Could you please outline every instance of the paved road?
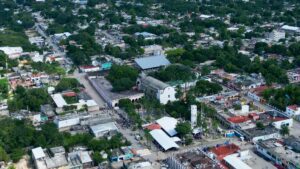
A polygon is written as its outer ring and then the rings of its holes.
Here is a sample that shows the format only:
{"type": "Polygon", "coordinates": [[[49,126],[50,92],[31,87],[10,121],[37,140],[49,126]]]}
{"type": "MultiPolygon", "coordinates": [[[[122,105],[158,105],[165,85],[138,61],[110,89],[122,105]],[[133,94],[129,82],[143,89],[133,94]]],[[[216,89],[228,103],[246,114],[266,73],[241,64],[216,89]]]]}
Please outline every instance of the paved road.
{"type": "Polygon", "coordinates": [[[79,73],[78,70],[75,70],[73,74],[69,77],[73,77],[77,79],[80,83],[84,85],[86,92],[93,98],[100,107],[105,108],[105,104],[106,105],[104,101],[101,97],[95,90],[91,85],[89,81],[86,78],[84,73],[79,73]]]}

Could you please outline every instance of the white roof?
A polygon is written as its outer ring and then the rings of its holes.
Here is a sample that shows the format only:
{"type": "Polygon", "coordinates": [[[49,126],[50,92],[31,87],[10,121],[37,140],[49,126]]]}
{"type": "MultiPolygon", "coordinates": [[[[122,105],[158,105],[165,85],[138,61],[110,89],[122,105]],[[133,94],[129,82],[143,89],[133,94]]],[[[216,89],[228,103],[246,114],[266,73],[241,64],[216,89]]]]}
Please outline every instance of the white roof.
{"type": "Polygon", "coordinates": [[[3,51],[5,54],[9,55],[18,53],[22,53],[23,51],[22,47],[9,47],[5,46],[7,47],[0,47],[0,51],[3,51]]]}
{"type": "Polygon", "coordinates": [[[46,156],[42,148],[41,147],[37,147],[37,148],[32,149],[32,154],[34,158],[34,159],[38,159],[46,157],[46,156]]]}
{"type": "Polygon", "coordinates": [[[97,133],[107,131],[119,130],[118,129],[114,122],[109,122],[107,123],[95,125],[90,127],[93,133],[97,133]]]}
{"type": "Polygon", "coordinates": [[[229,155],[225,157],[224,160],[234,168],[237,169],[253,169],[237,157],[234,155],[229,155]]]}
{"type": "Polygon", "coordinates": [[[164,131],[168,133],[169,136],[173,136],[177,134],[177,131],[175,130],[177,123],[177,119],[170,117],[162,117],[162,118],[155,121],[161,126],[164,131]]]}
{"type": "Polygon", "coordinates": [[[161,130],[159,129],[155,129],[150,132],[151,136],[155,139],[157,143],[159,143],[161,147],[165,150],[167,150],[171,148],[179,148],[179,146],[174,142],[172,138],[171,138],[161,130]]]}
{"type": "Polygon", "coordinates": [[[299,27],[292,26],[286,25],[282,26],[282,29],[287,30],[294,31],[298,31],[299,29],[299,27]]]}
{"type": "Polygon", "coordinates": [[[89,107],[93,106],[97,106],[97,103],[93,100],[87,100],[86,103],[87,106],[89,107]]]}
{"type": "Polygon", "coordinates": [[[66,105],[68,105],[63,97],[60,93],[56,93],[58,94],[54,94],[53,93],[52,98],[54,101],[57,107],[61,108],[66,105]]]}

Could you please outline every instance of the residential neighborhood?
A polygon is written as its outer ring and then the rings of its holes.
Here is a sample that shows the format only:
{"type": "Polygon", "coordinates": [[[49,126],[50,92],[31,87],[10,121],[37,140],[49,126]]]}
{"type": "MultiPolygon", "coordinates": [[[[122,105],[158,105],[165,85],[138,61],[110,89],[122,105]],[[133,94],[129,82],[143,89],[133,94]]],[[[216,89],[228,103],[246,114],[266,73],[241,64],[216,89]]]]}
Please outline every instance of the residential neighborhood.
{"type": "Polygon", "coordinates": [[[231,0],[225,1],[213,0],[56,0],[0,0],[0,169],[7,169],[258,169],[300,169],[300,2],[293,0],[231,0]]]}

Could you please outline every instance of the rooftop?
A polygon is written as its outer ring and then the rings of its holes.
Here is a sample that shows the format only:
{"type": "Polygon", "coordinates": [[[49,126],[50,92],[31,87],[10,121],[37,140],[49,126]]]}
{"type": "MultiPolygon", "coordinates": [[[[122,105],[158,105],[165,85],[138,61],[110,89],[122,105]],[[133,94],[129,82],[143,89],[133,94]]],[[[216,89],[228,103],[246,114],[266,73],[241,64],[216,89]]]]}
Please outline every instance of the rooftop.
{"type": "Polygon", "coordinates": [[[261,147],[265,149],[272,154],[273,154],[281,159],[290,163],[292,163],[296,166],[300,166],[300,153],[298,153],[284,146],[284,145],[282,142],[282,141],[274,139],[267,139],[269,140],[259,141],[257,144],[261,147]]]}
{"type": "Polygon", "coordinates": [[[177,123],[177,119],[176,119],[172,117],[163,117],[161,118],[157,120],[156,119],[156,123],[160,125],[163,130],[170,136],[173,136],[177,134],[177,131],[175,130],[177,123]]]}
{"type": "Polygon", "coordinates": [[[211,152],[215,154],[216,155],[218,160],[222,160],[225,156],[235,153],[239,150],[241,149],[236,145],[234,144],[227,144],[229,145],[224,145],[213,147],[211,150],[211,152]]]}
{"type": "Polygon", "coordinates": [[[140,58],[135,59],[135,63],[142,69],[144,69],[142,70],[156,68],[160,67],[170,65],[170,63],[168,59],[167,60],[166,56],[162,55],[159,55],[155,56],[151,56],[140,58]]]}
{"type": "Polygon", "coordinates": [[[174,142],[172,138],[171,138],[161,130],[159,129],[155,129],[150,132],[151,135],[158,144],[160,144],[160,145],[164,150],[168,150],[172,148],[179,148],[179,146],[174,142]]]}

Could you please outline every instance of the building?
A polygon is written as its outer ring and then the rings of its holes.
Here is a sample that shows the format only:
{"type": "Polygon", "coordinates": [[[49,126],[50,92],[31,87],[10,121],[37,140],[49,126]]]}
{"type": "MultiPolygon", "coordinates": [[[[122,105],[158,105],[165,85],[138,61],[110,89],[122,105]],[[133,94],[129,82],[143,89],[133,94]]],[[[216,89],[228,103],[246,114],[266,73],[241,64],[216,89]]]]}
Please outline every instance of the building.
{"type": "Polygon", "coordinates": [[[179,148],[178,144],[174,141],[174,139],[170,137],[163,131],[159,129],[155,129],[155,130],[150,131],[150,133],[152,137],[156,142],[162,149],[164,151],[170,150],[171,149],[175,149],[179,148]]]}
{"type": "Polygon", "coordinates": [[[166,161],[170,168],[175,169],[224,169],[219,162],[210,158],[209,155],[204,152],[200,149],[196,149],[194,150],[178,154],[175,155],[168,158],[167,159],[166,161]]]}
{"type": "Polygon", "coordinates": [[[118,107],[119,101],[119,100],[124,99],[128,99],[132,101],[133,102],[137,101],[143,97],[144,95],[144,93],[133,90],[124,91],[116,93],[117,92],[112,92],[113,87],[112,87],[111,83],[102,76],[96,77],[91,76],[87,78],[89,80],[91,84],[97,92],[104,100],[109,107],[118,107]]]}
{"type": "Polygon", "coordinates": [[[141,75],[140,73],[138,80],[137,78],[137,83],[138,89],[142,91],[147,95],[155,98],[158,99],[161,104],[167,104],[168,102],[172,102],[176,100],[177,100],[175,96],[176,92],[175,88],[161,81],[150,76],[148,76],[142,73],[141,75]]]}
{"type": "Polygon", "coordinates": [[[76,151],[69,153],[68,154],[69,168],[72,169],[85,169],[89,168],[93,166],[93,161],[88,151],[84,151],[78,150],[80,151],[76,151]]]}
{"type": "Polygon", "coordinates": [[[132,159],[134,156],[133,151],[132,153],[131,147],[122,147],[119,149],[114,149],[112,152],[112,156],[111,154],[110,160],[113,162],[117,162],[121,161],[128,160],[132,159]]]}
{"type": "Polygon", "coordinates": [[[264,85],[263,86],[259,86],[255,88],[250,90],[247,94],[247,96],[254,100],[258,102],[262,102],[264,101],[262,97],[261,96],[264,90],[268,89],[269,87],[264,85]]]}
{"type": "Polygon", "coordinates": [[[134,59],[135,63],[140,70],[147,71],[154,70],[167,66],[171,64],[167,58],[163,55],[157,55],[153,56],[150,56],[139,58],[134,59]]]}
{"type": "Polygon", "coordinates": [[[154,34],[147,32],[137,32],[134,34],[135,36],[136,37],[142,36],[145,40],[154,40],[158,38],[158,36],[154,34]]]}
{"type": "Polygon", "coordinates": [[[281,30],[285,31],[287,34],[296,34],[300,32],[300,28],[298,27],[286,25],[283,25],[281,28],[281,30]]]}
{"type": "Polygon", "coordinates": [[[9,47],[5,46],[7,47],[0,47],[0,51],[2,51],[7,55],[9,59],[14,59],[18,58],[22,55],[23,51],[22,47],[9,47]]]}
{"type": "Polygon", "coordinates": [[[249,165],[244,162],[243,163],[243,159],[245,159],[250,158],[248,154],[250,153],[247,151],[243,151],[241,152],[229,155],[224,158],[225,165],[232,169],[252,169],[249,165]]]}
{"type": "Polygon", "coordinates": [[[281,39],[285,39],[285,32],[281,30],[273,30],[273,31],[267,34],[267,38],[271,41],[277,42],[281,39]]]}
{"type": "Polygon", "coordinates": [[[233,144],[223,144],[225,145],[221,145],[211,148],[210,151],[217,160],[222,161],[224,158],[225,157],[232,154],[237,153],[240,149],[237,145],[233,144]]]}
{"type": "Polygon", "coordinates": [[[300,107],[297,105],[291,105],[287,107],[286,106],[286,110],[285,113],[290,117],[300,115],[300,107]]]}
{"type": "Polygon", "coordinates": [[[108,123],[93,125],[94,126],[90,126],[90,129],[94,136],[98,138],[98,137],[102,137],[106,135],[110,135],[109,136],[113,135],[113,134],[118,132],[118,129],[114,122],[108,122],[108,123]]]}
{"type": "Polygon", "coordinates": [[[293,139],[287,140],[289,141],[274,139],[268,139],[266,140],[261,140],[256,143],[256,148],[257,152],[258,152],[266,158],[272,161],[276,166],[287,169],[295,169],[300,168],[300,162],[299,157],[300,159],[300,153],[296,151],[292,148],[289,148],[292,143],[293,145],[294,141],[298,146],[299,144],[299,140],[293,139]]]}
{"type": "Polygon", "coordinates": [[[171,136],[171,137],[176,135],[177,133],[177,131],[175,129],[178,122],[177,119],[176,119],[172,117],[163,117],[157,120],[156,121],[157,124],[170,136],[171,136]]]}
{"type": "MultiPolygon", "coordinates": [[[[51,96],[56,106],[56,109],[55,109],[57,113],[61,113],[65,111],[69,111],[70,109],[68,108],[73,108],[70,110],[78,110],[88,108],[86,109],[90,112],[99,110],[99,106],[98,105],[94,100],[90,99],[86,100],[82,99],[79,99],[78,102],[74,103],[68,103],[65,98],[68,97],[68,93],[55,93],[57,94],[52,94],[51,96]]],[[[74,93],[75,95],[77,94],[73,92],[69,92],[70,93],[74,93]]],[[[71,97],[73,97],[72,95],[71,97]]]]}
{"type": "Polygon", "coordinates": [[[29,40],[30,43],[35,45],[39,47],[41,47],[45,45],[45,39],[44,41],[43,37],[39,36],[37,37],[30,37],[29,40]]]}
{"type": "Polygon", "coordinates": [[[38,147],[31,150],[35,166],[38,169],[54,169],[63,168],[68,166],[68,163],[65,155],[65,151],[63,147],[58,147],[50,149],[52,155],[54,156],[50,156],[50,153],[46,150],[44,150],[40,147],[38,147]]]}
{"type": "Polygon", "coordinates": [[[161,45],[150,45],[142,47],[144,51],[144,55],[153,56],[161,55],[163,54],[163,50],[161,45]]]}
{"type": "Polygon", "coordinates": [[[91,72],[95,72],[100,71],[100,67],[98,66],[80,66],[81,73],[82,72],[86,73],[91,72]]]}
{"type": "Polygon", "coordinates": [[[281,138],[281,136],[278,129],[277,129],[272,126],[268,125],[269,126],[266,126],[262,129],[260,129],[256,127],[248,129],[242,130],[237,128],[236,130],[241,134],[244,139],[254,142],[254,143],[260,140],[265,140],[274,138],[275,139],[281,138]]]}

